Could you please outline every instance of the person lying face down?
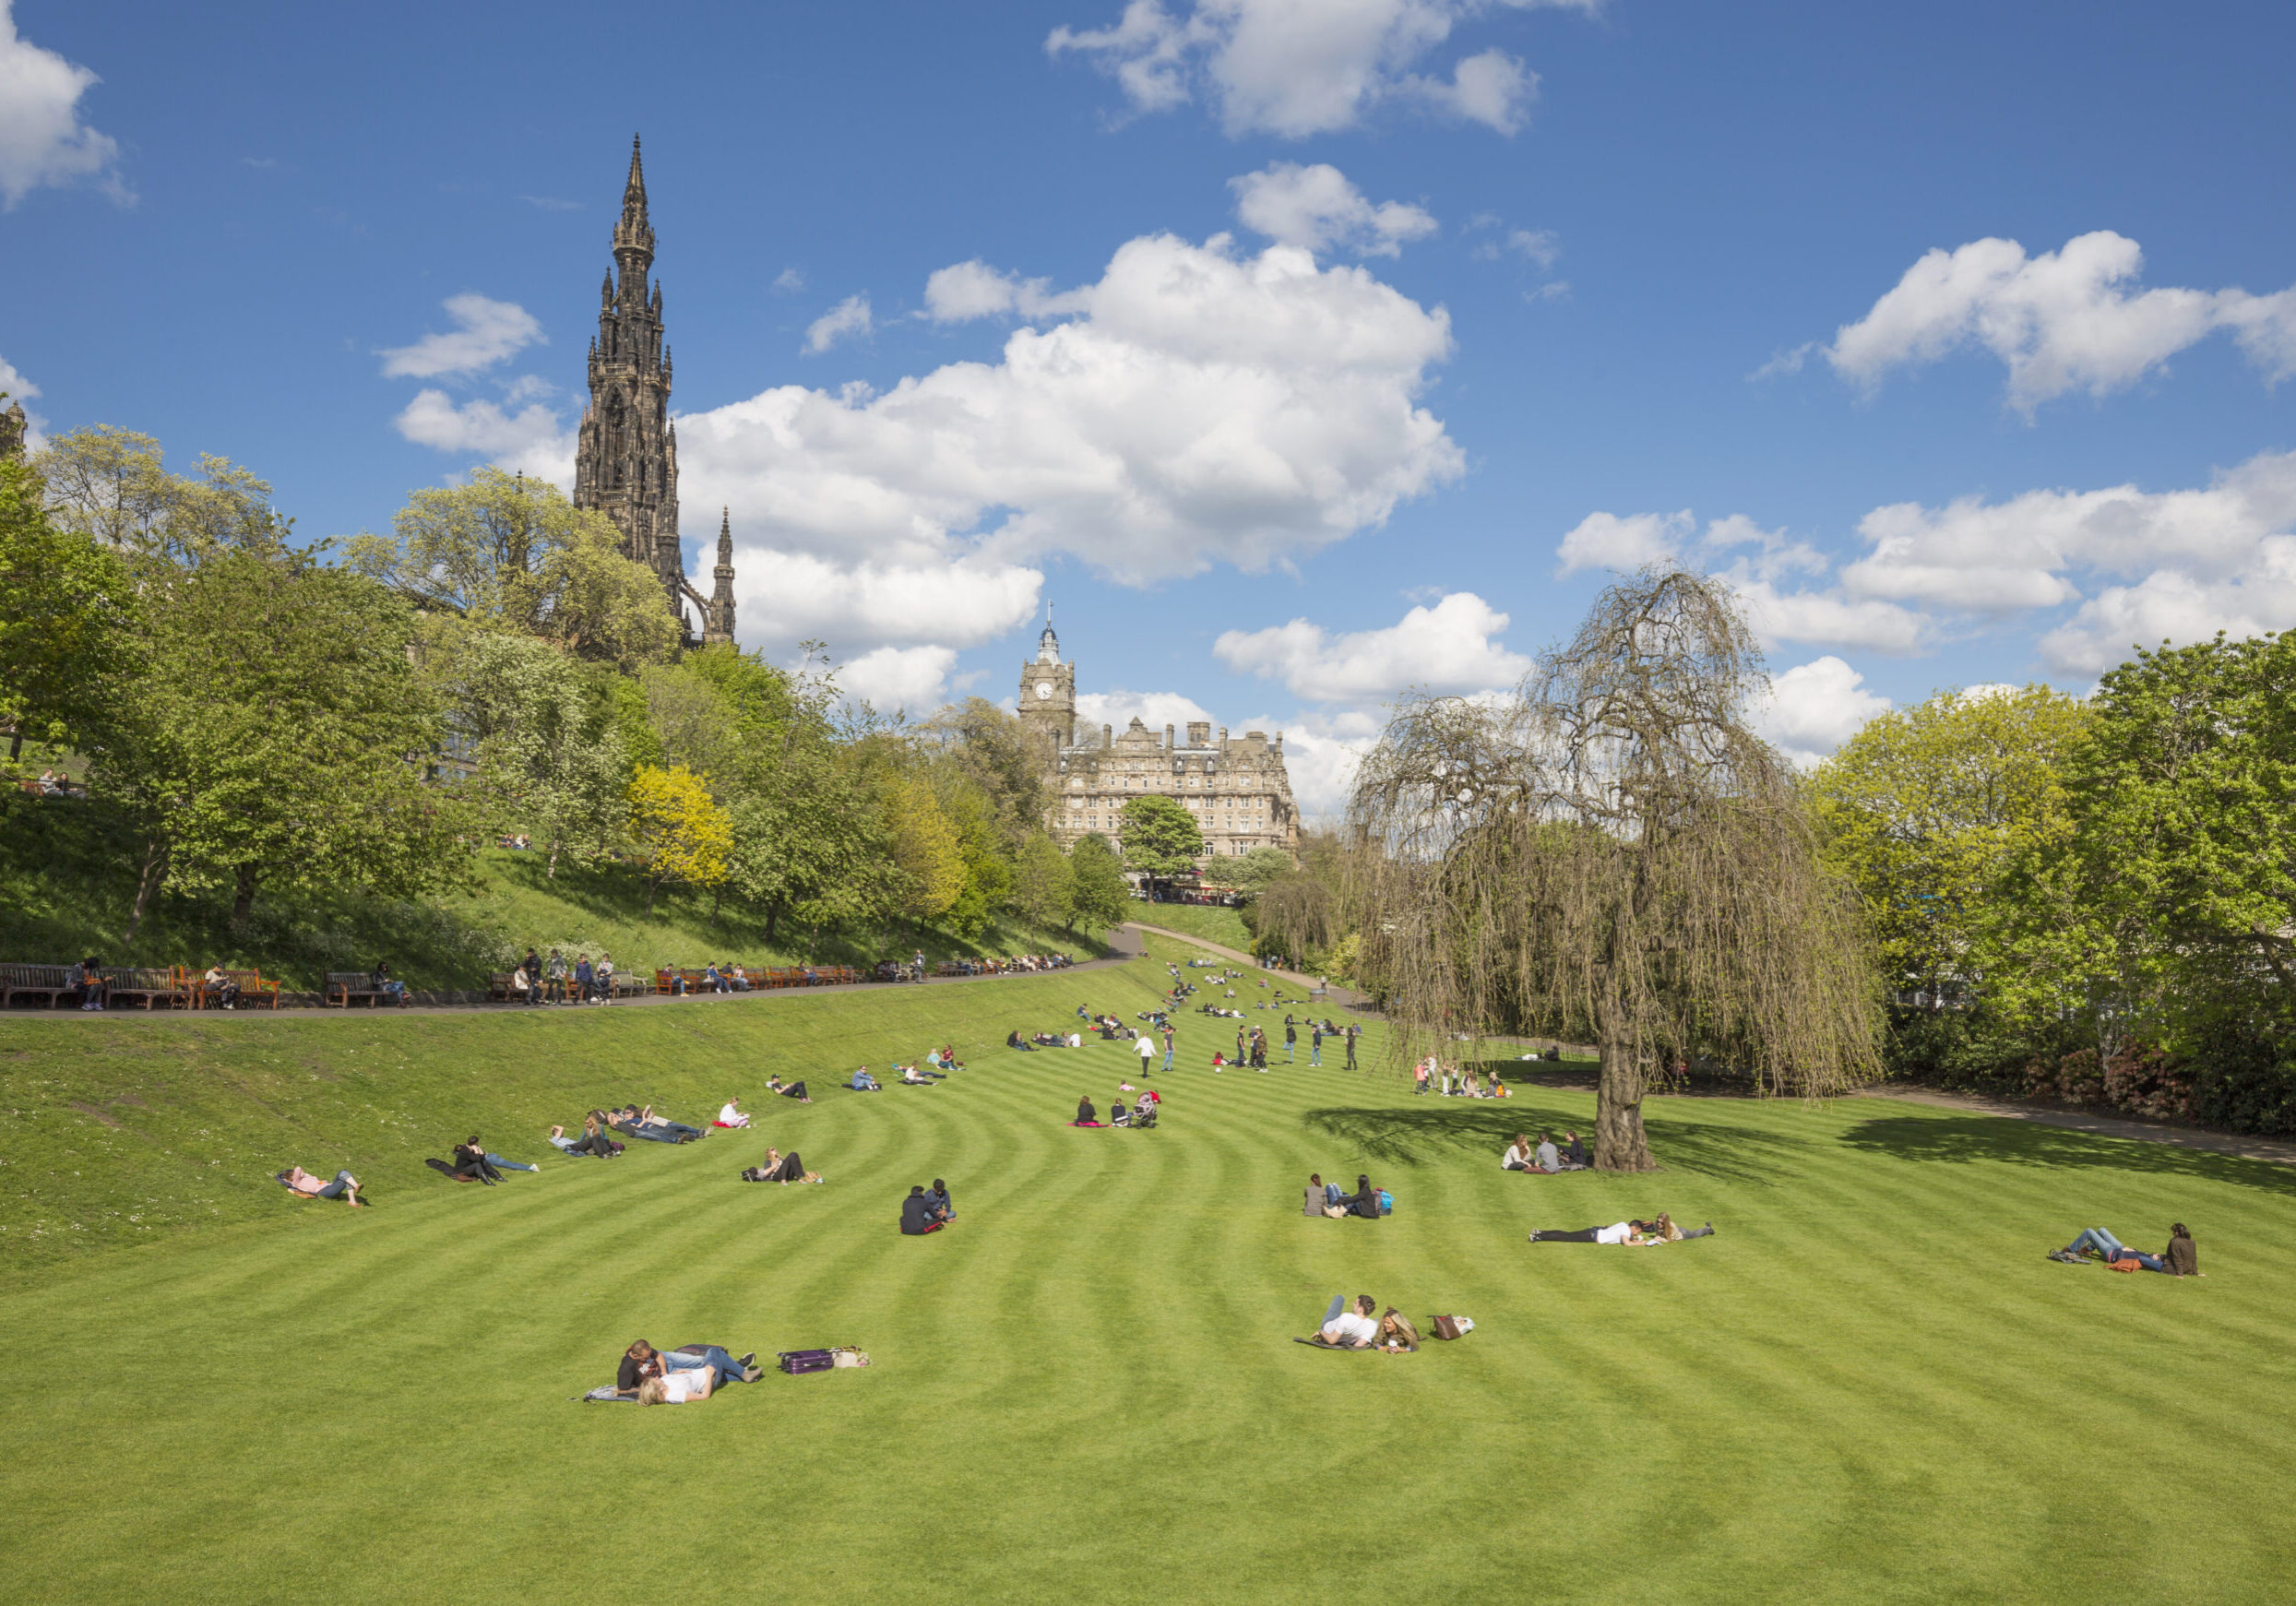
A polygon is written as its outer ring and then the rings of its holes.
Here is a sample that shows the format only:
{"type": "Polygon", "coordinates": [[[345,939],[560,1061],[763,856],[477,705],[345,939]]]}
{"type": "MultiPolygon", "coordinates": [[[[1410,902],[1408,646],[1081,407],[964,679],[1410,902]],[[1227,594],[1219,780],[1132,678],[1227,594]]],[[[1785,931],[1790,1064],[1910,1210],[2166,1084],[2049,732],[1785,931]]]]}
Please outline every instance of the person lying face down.
{"type": "Polygon", "coordinates": [[[1420,1340],[1415,1326],[1390,1305],[1379,1320],[1375,1346],[1386,1353],[1417,1352],[1420,1340]]]}

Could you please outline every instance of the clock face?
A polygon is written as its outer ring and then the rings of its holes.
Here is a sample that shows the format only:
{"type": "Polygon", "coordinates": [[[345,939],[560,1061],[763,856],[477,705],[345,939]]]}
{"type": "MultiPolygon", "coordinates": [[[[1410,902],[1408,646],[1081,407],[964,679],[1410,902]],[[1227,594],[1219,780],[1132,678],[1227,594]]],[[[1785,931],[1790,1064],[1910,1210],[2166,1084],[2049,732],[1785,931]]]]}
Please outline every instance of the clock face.
{"type": "Polygon", "coordinates": [[[1035,696],[1041,700],[1049,700],[1053,695],[1053,688],[1051,683],[1040,681],[1035,687],[1035,696]]]}

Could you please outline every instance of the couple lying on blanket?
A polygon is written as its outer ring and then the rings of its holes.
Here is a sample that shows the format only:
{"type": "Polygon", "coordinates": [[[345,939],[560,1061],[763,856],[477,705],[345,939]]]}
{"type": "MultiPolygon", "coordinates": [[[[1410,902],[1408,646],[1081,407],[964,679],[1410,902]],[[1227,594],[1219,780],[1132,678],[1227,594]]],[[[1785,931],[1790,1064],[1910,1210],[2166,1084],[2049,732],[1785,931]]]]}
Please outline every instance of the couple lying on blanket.
{"type": "Polygon", "coordinates": [[[708,1399],[722,1383],[756,1382],[763,1374],[753,1351],[737,1359],[720,1345],[690,1344],[671,1351],[656,1351],[646,1340],[637,1340],[630,1346],[620,1362],[615,1385],[591,1390],[582,1398],[594,1401],[625,1400],[646,1405],[690,1403],[708,1399]]]}
{"type": "Polygon", "coordinates": [[[1701,1228],[1683,1230],[1675,1225],[1665,1212],[1649,1220],[1634,1219],[1576,1231],[1549,1230],[1530,1231],[1529,1241],[1534,1243],[1588,1243],[1630,1246],[1653,1246],[1713,1235],[1715,1231],[1710,1221],[1701,1228]]]}
{"type": "Polygon", "coordinates": [[[1335,1295],[1327,1307],[1319,1330],[1312,1337],[1299,1338],[1295,1341],[1316,1347],[1352,1350],[1374,1350],[1388,1353],[1416,1352],[1420,1338],[1413,1325],[1391,1306],[1374,1321],[1373,1314],[1378,1305],[1371,1295],[1361,1294],[1350,1310],[1343,1295],[1335,1295]]]}

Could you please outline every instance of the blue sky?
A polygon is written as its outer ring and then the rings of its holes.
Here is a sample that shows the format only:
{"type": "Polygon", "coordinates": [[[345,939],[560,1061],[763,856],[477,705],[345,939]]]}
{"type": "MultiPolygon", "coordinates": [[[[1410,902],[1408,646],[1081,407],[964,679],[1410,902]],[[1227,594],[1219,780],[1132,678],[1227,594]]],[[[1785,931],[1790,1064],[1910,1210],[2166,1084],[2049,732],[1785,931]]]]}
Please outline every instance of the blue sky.
{"type": "Polygon", "coordinates": [[[1350,754],[1403,689],[1490,690],[1573,625],[1612,565],[1671,553],[1734,577],[1770,645],[1776,739],[1806,759],[1877,709],[1947,685],[2044,678],[2078,691],[2135,641],[2296,625],[2296,273],[2285,6],[1690,4],[1685,0],[1053,0],[991,6],[655,5],[635,38],[626,6],[405,3],[394,8],[15,0],[0,56],[0,376],[53,432],[104,421],[157,434],[181,469],[211,451],[257,469],[307,536],[383,528],[409,492],[492,460],[563,474],[631,134],[642,131],[676,383],[690,565],[732,506],[745,641],[778,657],[818,635],[879,703],[920,708],[959,689],[1009,697],[1048,597],[1095,717],[1282,728],[1311,807],[1337,803],[1350,754]]]}

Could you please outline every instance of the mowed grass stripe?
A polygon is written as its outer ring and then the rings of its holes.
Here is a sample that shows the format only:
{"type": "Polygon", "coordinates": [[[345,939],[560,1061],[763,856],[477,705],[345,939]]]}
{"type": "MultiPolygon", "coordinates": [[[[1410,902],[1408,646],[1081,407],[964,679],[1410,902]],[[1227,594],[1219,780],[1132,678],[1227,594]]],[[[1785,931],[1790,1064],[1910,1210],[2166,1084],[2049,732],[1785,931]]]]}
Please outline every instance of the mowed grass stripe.
{"type": "MultiPolygon", "coordinates": [[[[1502,1104],[1415,1098],[1394,1077],[1304,1065],[1210,1077],[1191,1017],[1159,1132],[1069,1131],[1078,1089],[1100,1105],[1138,1063],[1114,1044],[1019,1056],[998,1048],[1005,1030],[1067,1025],[1079,1001],[1131,1018],[1161,978],[1142,964],[1121,973],[731,1007],[439,1024],[444,1041],[300,1023],[293,1048],[236,1029],[121,1066],[84,1049],[2,1065],[43,1085],[18,1104],[53,1112],[83,1073],[129,1091],[166,1080],[169,1119],[208,1124],[219,1151],[269,1160],[260,1110],[305,1136],[381,1130],[385,1207],[364,1217],[258,1196],[275,1219],[42,1270],[11,1302],[27,1352],[127,1356],[93,1388],[30,1387],[9,1400],[0,1563],[26,1599],[272,1600],[333,1591],[421,1602],[485,1585],[577,1600],[795,1599],[1255,1601],[1407,1589],[1494,1599],[1556,1592],[1594,1600],[2278,1600],[2290,1566],[2287,1321],[2296,1309],[2285,1253],[2296,1210],[2281,1172],[1872,1100],[1804,1106],[1667,1097],[1650,1106],[1660,1174],[1524,1179],[1497,1172],[1497,1144],[1516,1126],[1586,1124],[1589,1097],[1526,1085],[1502,1104]],[[486,1192],[399,1172],[422,1150],[377,1120],[452,1101],[434,1152],[474,1124],[498,1150],[625,1088],[693,1121],[743,1091],[760,1129],[549,1170],[486,1192]],[[766,1347],[860,1341],[878,1357],[870,1372],[765,1380],[696,1410],[568,1405],[638,1335],[766,1347]],[[1408,1359],[1323,1354],[1291,1344],[1333,1292],[1362,1288],[1410,1311],[1464,1310],[1480,1331],[1408,1359]],[[2050,1265],[2040,1252],[2093,1221],[2150,1244],[2172,1217],[2193,1222],[2210,1277],[2189,1284],[2050,1265]],[[1655,1253],[1524,1243],[1531,1225],[1574,1227],[1664,1207],[1722,1235],[1655,1253]],[[832,1080],[954,1037],[970,1068],[932,1089],[826,1092],[832,1080]],[[1398,1214],[1376,1224],[1304,1219],[1298,1199],[1308,1170],[1388,1185],[1398,1214]],[[919,1241],[893,1231],[898,1195],[938,1173],[958,1188],[958,1228],[919,1241]],[[802,1149],[827,1187],[756,1187],[732,1180],[768,1144],[802,1149]],[[758,1096],[767,1068],[815,1083],[812,1107],[758,1096]],[[201,1055],[237,1054],[217,1089],[199,1087],[201,1055]]],[[[148,1128],[82,1147],[81,1170],[167,1137],[148,1128]]],[[[25,1155],[53,1160],[42,1114],[25,1155]]]]}

